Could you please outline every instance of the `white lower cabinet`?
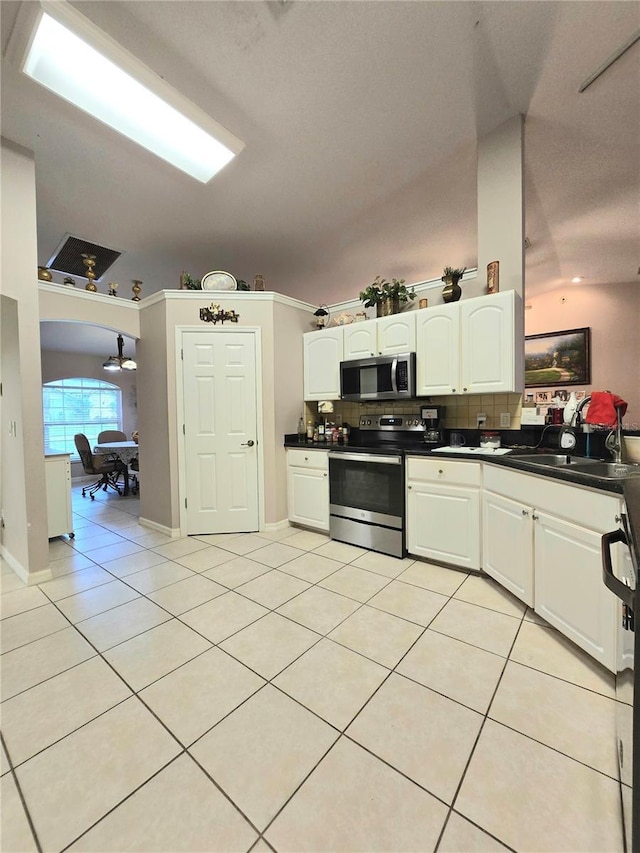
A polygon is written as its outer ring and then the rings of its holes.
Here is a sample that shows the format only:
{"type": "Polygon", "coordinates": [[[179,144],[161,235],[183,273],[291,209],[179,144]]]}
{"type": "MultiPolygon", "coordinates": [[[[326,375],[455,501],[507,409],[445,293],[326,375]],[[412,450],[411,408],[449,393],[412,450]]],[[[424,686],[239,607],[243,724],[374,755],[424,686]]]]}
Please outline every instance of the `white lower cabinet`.
{"type": "Polygon", "coordinates": [[[415,555],[469,569],[480,569],[480,465],[472,462],[454,462],[416,457],[408,457],[407,462],[407,500],[406,539],[408,552],[415,555]]]}
{"type": "Polygon", "coordinates": [[[47,504],[48,528],[48,538],[53,538],[65,534],[69,534],[73,537],[73,524],[71,494],[71,477],[70,454],[52,454],[45,457],[45,480],[47,504]]]}
{"type": "MultiPolygon", "coordinates": [[[[605,587],[602,577],[601,537],[604,532],[615,529],[619,521],[621,501],[616,497],[544,478],[486,465],[484,472],[483,517],[483,570],[533,609],[543,618],[608,669],[615,671],[616,629],[619,607],[615,596],[605,587]]],[[[616,562],[622,558],[622,552],[618,550],[613,557],[616,562]]]]}
{"type": "Polygon", "coordinates": [[[610,670],[615,671],[616,614],[620,611],[615,597],[605,586],[602,578],[601,533],[548,515],[538,511],[534,520],[535,528],[535,609],[538,614],[610,670]]]}
{"type": "Polygon", "coordinates": [[[532,607],[534,602],[533,532],[531,507],[485,490],[483,495],[482,508],[483,548],[483,570],[525,603],[532,607]]]}
{"type": "Polygon", "coordinates": [[[316,450],[287,449],[288,517],[291,522],[324,531],[329,531],[329,491],[328,468],[328,451],[316,450]]]}

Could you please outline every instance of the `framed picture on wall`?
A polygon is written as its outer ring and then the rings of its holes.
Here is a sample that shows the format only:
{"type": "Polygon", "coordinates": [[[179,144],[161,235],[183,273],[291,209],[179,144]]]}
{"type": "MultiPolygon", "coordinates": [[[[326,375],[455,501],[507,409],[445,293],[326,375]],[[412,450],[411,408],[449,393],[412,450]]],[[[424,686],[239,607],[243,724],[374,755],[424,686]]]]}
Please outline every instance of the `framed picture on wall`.
{"type": "Polygon", "coordinates": [[[525,387],[542,387],[580,385],[590,384],[590,327],[525,336],[525,387]]]}

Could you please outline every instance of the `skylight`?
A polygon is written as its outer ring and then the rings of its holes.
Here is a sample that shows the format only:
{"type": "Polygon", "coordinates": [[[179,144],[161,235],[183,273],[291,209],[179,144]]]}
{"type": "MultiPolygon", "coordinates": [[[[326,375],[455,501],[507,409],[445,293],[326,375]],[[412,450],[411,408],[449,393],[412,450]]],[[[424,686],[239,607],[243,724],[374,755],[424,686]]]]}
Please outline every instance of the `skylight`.
{"type": "Polygon", "coordinates": [[[203,183],[207,182],[243,148],[244,144],[117,44],[66,3],[57,3],[53,6],[44,3],[39,18],[21,70],[48,89],[203,183]]]}

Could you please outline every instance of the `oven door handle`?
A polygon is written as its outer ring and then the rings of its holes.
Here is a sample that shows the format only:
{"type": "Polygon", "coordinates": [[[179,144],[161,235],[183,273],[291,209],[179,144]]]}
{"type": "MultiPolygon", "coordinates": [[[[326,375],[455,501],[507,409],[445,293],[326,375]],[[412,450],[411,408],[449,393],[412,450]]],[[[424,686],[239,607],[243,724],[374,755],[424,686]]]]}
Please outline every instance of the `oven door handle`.
{"type": "Polygon", "coordinates": [[[391,369],[391,380],[392,390],[394,394],[398,394],[397,379],[397,375],[398,359],[399,358],[395,357],[392,362],[391,369]]]}
{"type": "Polygon", "coordinates": [[[362,462],[371,462],[384,464],[401,465],[402,461],[401,457],[396,457],[382,456],[371,454],[355,454],[339,452],[329,452],[328,456],[329,460],[338,460],[362,462]]]}
{"type": "Polygon", "coordinates": [[[611,545],[617,543],[622,543],[628,546],[628,540],[623,530],[618,529],[604,534],[601,539],[601,547],[603,570],[603,579],[606,586],[611,591],[629,607],[634,609],[634,590],[623,582],[614,574],[611,555],[611,545]]]}

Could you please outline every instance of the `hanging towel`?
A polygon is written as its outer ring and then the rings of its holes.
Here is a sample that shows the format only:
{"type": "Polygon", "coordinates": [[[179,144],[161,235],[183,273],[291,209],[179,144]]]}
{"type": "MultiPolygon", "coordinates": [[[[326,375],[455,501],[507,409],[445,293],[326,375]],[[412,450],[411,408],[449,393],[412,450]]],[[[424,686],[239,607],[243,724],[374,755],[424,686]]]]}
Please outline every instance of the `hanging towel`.
{"type": "Polygon", "coordinates": [[[611,427],[615,427],[617,423],[617,414],[616,409],[619,408],[622,416],[626,413],[627,407],[627,402],[620,397],[607,391],[592,392],[585,422],[591,424],[596,424],[611,427]]]}

